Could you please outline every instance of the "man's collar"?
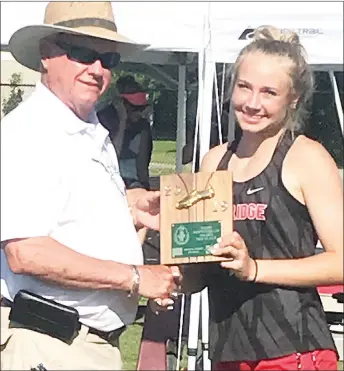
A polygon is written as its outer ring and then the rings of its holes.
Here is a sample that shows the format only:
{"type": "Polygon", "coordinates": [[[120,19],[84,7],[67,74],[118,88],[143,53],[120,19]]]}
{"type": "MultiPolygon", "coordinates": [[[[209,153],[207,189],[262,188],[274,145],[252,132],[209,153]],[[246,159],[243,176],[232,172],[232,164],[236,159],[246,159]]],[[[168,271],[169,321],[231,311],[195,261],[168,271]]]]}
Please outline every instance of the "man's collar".
{"type": "Polygon", "coordinates": [[[58,112],[59,114],[55,116],[59,119],[58,125],[68,134],[72,135],[77,134],[83,131],[95,131],[95,126],[100,125],[99,120],[96,114],[95,110],[91,111],[88,118],[88,123],[82,120],[68,107],[49,89],[45,85],[39,81],[36,85],[36,94],[41,95],[45,98],[42,99],[45,105],[47,101],[50,103],[45,106],[51,111],[52,119],[54,116],[54,112],[58,112]]]}

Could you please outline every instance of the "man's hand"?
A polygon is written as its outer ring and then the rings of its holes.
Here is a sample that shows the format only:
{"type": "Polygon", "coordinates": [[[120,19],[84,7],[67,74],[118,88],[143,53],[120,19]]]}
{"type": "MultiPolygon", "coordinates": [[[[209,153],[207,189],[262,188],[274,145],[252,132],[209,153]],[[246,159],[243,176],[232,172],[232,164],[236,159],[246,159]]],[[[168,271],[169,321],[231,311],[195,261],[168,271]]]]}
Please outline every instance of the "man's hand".
{"type": "Polygon", "coordinates": [[[160,226],[160,191],[148,191],[143,194],[136,201],[132,206],[132,214],[134,219],[134,223],[137,229],[144,227],[155,230],[159,230],[160,226]]]}
{"type": "MultiPolygon", "coordinates": [[[[182,277],[178,267],[169,267],[162,265],[143,265],[136,268],[139,270],[140,277],[139,294],[147,298],[154,299],[158,298],[162,299],[166,299],[173,298],[173,292],[174,296],[178,291],[179,293],[182,277]]],[[[165,306],[169,303],[166,301],[165,306]]]]}

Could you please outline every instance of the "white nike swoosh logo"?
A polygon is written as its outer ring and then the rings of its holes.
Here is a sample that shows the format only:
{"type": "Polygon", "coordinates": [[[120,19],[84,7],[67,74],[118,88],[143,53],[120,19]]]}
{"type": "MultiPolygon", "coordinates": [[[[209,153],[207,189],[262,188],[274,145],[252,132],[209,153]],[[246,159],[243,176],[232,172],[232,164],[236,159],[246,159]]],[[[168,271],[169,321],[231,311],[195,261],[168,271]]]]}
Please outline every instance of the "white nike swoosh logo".
{"type": "Polygon", "coordinates": [[[248,194],[246,195],[250,195],[260,191],[264,189],[264,187],[259,187],[261,188],[252,189],[248,189],[246,193],[248,194]]]}

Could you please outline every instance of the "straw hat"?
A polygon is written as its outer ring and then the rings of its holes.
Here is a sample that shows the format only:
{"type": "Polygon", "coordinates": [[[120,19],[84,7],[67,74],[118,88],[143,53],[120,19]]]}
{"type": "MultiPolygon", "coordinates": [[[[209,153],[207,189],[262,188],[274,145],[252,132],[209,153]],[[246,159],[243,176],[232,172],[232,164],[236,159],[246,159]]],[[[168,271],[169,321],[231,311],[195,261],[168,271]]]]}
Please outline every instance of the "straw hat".
{"type": "Polygon", "coordinates": [[[39,47],[39,43],[42,38],[58,33],[63,33],[75,35],[83,35],[95,37],[116,42],[116,51],[123,56],[131,55],[149,46],[147,45],[137,44],[117,32],[117,30],[112,9],[111,2],[86,2],[82,1],[68,2],[59,2],[51,2],[47,5],[43,25],[34,25],[26,26],[16,31],[12,36],[9,42],[9,47],[11,52],[16,60],[23,65],[33,70],[40,71],[41,61],[39,47]]]}

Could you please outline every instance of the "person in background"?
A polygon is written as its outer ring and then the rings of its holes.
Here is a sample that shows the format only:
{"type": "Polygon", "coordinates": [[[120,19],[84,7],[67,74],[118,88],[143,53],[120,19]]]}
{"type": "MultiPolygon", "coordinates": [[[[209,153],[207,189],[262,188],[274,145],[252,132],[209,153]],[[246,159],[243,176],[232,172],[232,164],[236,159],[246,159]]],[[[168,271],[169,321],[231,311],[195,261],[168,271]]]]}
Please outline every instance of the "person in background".
{"type": "Polygon", "coordinates": [[[252,42],[243,48],[231,70],[230,110],[241,130],[241,135],[232,142],[217,146],[207,153],[202,162],[201,171],[210,172],[229,169],[233,175],[233,203],[234,232],[221,238],[211,250],[213,255],[225,259],[220,263],[211,263],[183,269],[183,287],[186,292],[193,292],[208,287],[210,320],[210,356],[215,370],[336,370],[338,355],[317,290],[317,286],[343,284],[343,187],[335,162],[321,144],[294,132],[305,118],[313,90],[313,76],[297,34],[290,31],[282,31],[270,26],[256,29],[252,42]],[[324,248],[324,253],[315,254],[318,238],[324,248]]]}
{"type": "Polygon", "coordinates": [[[23,27],[14,33],[9,42],[10,50],[17,62],[42,74],[34,93],[3,119],[1,127],[1,370],[29,370],[33,368],[52,370],[120,370],[122,365],[119,343],[120,335],[135,319],[139,297],[162,298],[167,306],[176,295],[182,277],[177,267],[143,265],[142,247],[136,232],[143,227],[159,230],[159,192],[144,191],[133,202],[120,175],[117,156],[107,130],[100,123],[95,110],[96,103],[110,84],[112,68],[116,66],[124,52],[139,52],[144,46],[136,44],[117,32],[111,2],[50,2],[46,7],[44,24],[23,27]]]}
{"type": "Polygon", "coordinates": [[[151,159],[153,145],[152,132],[150,123],[147,119],[147,113],[151,108],[147,102],[147,94],[141,86],[131,75],[118,78],[116,85],[123,102],[126,112],[126,122],[122,144],[119,159],[120,171],[123,178],[128,189],[141,188],[150,189],[149,178],[149,166],[151,159]]]}
{"type": "MultiPolygon", "coordinates": [[[[153,146],[152,131],[147,116],[151,109],[150,105],[147,102],[147,94],[138,82],[137,83],[134,77],[129,74],[118,79],[116,83],[116,87],[121,98],[121,102],[126,113],[126,116],[121,143],[121,148],[119,152],[119,166],[121,175],[126,185],[127,189],[131,189],[132,197],[138,198],[143,191],[150,189],[149,174],[149,166],[151,159],[153,146]]],[[[138,233],[142,245],[146,239],[147,232],[147,228],[142,228],[138,233]]]]}
{"type": "Polygon", "coordinates": [[[122,146],[123,140],[127,117],[127,113],[122,100],[116,88],[111,91],[113,95],[111,102],[108,102],[97,109],[97,115],[99,120],[104,127],[109,131],[109,135],[110,139],[116,150],[117,156],[119,156],[122,146]]]}

